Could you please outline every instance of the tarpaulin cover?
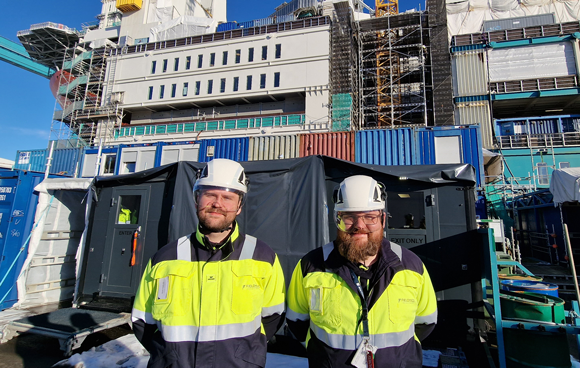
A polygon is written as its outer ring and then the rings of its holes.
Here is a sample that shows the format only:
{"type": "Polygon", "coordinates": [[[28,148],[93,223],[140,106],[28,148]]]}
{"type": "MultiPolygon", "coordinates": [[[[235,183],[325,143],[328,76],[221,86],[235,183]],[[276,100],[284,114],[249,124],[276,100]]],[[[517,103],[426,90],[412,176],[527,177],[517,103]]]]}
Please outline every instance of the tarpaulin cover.
{"type": "MultiPolygon", "coordinates": [[[[335,187],[345,178],[352,175],[368,175],[384,183],[388,190],[419,190],[449,185],[473,187],[476,181],[474,168],[467,164],[399,166],[385,166],[354,163],[325,156],[310,156],[302,158],[282,160],[241,162],[250,180],[249,192],[241,214],[237,218],[242,231],[253,235],[269,244],[278,254],[288,281],[295,265],[304,254],[334,239],[336,229],[332,221],[332,194],[335,187]]],[[[180,162],[138,173],[120,176],[96,178],[96,187],[141,183],[149,181],[164,180],[174,176],[175,182],[171,214],[167,224],[169,241],[196,231],[197,220],[192,193],[197,171],[206,164],[197,162],[180,162]]]]}
{"type": "Polygon", "coordinates": [[[447,18],[448,30],[450,39],[453,35],[477,33],[482,31],[484,21],[553,13],[557,23],[562,23],[576,21],[580,20],[580,1],[576,0],[563,1],[559,0],[446,0],[447,18]]]}
{"type": "Polygon", "coordinates": [[[580,201],[580,168],[566,168],[564,169],[557,169],[553,171],[550,184],[550,191],[553,195],[553,200],[554,204],[558,204],[566,202],[576,202],[580,201]]]}

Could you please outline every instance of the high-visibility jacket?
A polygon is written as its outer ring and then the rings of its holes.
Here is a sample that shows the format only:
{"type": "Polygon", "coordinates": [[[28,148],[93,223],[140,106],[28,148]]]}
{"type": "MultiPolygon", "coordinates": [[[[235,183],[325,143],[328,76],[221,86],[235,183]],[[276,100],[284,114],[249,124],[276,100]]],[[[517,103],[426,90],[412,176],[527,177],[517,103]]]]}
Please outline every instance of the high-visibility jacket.
{"type": "MultiPolygon", "coordinates": [[[[307,340],[307,353],[310,367],[349,367],[355,352],[363,340],[362,303],[354,280],[348,263],[332,242],[310,252],[300,260],[294,271],[288,291],[286,316],[289,328],[300,341],[307,340]]],[[[423,338],[430,333],[437,320],[436,296],[428,274],[422,262],[414,253],[384,239],[375,263],[371,268],[372,274],[367,285],[368,319],[370,343],[378,349],[375,354],[375,367],[422,367],[422,351],[418,336],[423,338]]]]}
{"type": "Polygon", "coordinates": [[[136,336],[151,355],[148,366],[153,368],[162,367],[265,367],[268,339],[273,336],[283,321],[285,294],[285,283],[279,260],[273,250],[263,242],[253,237],[239,233],[237,223],[228,241],[218,248],[205,245],[203,236],[199,231],[170,243],[158,251],[148,263],[136,296],[132,312],[133,328],[136,336]]]}

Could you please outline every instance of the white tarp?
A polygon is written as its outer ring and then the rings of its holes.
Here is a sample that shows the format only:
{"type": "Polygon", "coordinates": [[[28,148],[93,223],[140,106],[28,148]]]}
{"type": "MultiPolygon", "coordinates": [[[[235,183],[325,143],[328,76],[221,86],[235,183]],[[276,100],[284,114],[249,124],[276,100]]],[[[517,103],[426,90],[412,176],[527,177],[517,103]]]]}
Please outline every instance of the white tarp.
{"type": "Polygon", "coordinates": [[[501,178],[503,174],[503,162],[501,154],[492,152],[484,148],[482,150],[484,161],[485,182],[490,183],[495,181],[501,178]]]}
{"type": "Polygon", "coordinates": [[[213,19],[188,16],[182,16],[169,21],[164,22],[156,27],[151,28],[150,33],[149,42],[153,42],[176,39],[210,33],[214,33],[217,27],[217,21],[213,19]]]}
{"type": "Polygon", "coordinates": [[[566,202],[576,202],[580,201],[580,168],[566,168],[564,169],[557,169],[553,171],[550,184],[550,191],[553,195],[554,205],[566,202]]]}
{"type": "Polygon", "coordinates": [[[48,178],[34,188],[39,194],[39,201],[35,216],[35,221],[28,248],[28,253],[17,281],[18,295],[18,301],[14,308],[39,306],[64,300],[71,299],[79,276],[78,269],[88,226],[88,216],[92,200],[88,194],[92,179],[48,178]]]}
{"type": "Polygon", "coordinates": [[[580,0],[574,0],[565,1],[553,0],[458,0],[447,0],[447,15],[449,38],[455,35],[477,33],[481,32],[484,21],[510,18],[553,13],[555,18],[556,23],[562,23],[576,21],[580,20],[580,0]]]}
{"type": "Polygon", "coordinates": [[[575,75],[576,71],[574,52],[574,45],[570,42],[564,41],[562,42],[521,47],[509,48],[492,49],[488,54],[489,76],[490,82],[531,79],[575,75]]]}

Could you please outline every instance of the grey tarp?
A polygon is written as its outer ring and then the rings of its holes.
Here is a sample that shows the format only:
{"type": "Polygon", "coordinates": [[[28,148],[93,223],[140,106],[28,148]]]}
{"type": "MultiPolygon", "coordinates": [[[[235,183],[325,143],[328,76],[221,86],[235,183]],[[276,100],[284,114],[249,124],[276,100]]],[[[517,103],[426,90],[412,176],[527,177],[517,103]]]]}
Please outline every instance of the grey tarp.
{"type": "MultiPolygon", "coordinates": [[[[270,161],[241,162],[250,180],[250,188],[244,208],[238,219],[242,231],[253,235],[266,242],[279,254],[282,266],[288,279],[297,261],[308,251],[321,246],[333,239],[336,232],[332,219],[333,208],[331,199],[334,188],[346,177],[359,174],[372,176],[386,185],[389,190],[418,190],[449,185],[461,187],[473,187],[476,181],[474,168],[467,164],[425,165],[419,166],[385,166],[354,163],[324,156],[309,156],[304,158],[270,161]]],[[[160,226],[168,226],[168,241],[193,232],[196,228],[197,222],[192,195],[192,190],[197,170],[206,164],[195,162],[180,162],[134,174],[96,179],[96,186],[110,186],[139,183],[158,180],[175,180],[171,212],[168,220],[160,222],[160,226]]]]}

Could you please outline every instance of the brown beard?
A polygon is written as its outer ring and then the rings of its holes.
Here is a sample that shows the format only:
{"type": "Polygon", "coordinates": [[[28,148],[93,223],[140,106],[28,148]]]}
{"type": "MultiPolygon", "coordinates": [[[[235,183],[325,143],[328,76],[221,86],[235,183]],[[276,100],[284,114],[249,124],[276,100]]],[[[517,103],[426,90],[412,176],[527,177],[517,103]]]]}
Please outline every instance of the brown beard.
{"type": "Polygon", "coordinates": [[[337,239],[339,253],[354,264],[362,263],[369,257],[377,255],[380,249],[384,235],[382,229],[379,231],[368,233],[368,239],[364,241],[364,245],[352,238],[352,233],[338,230],[337,239]]]}

